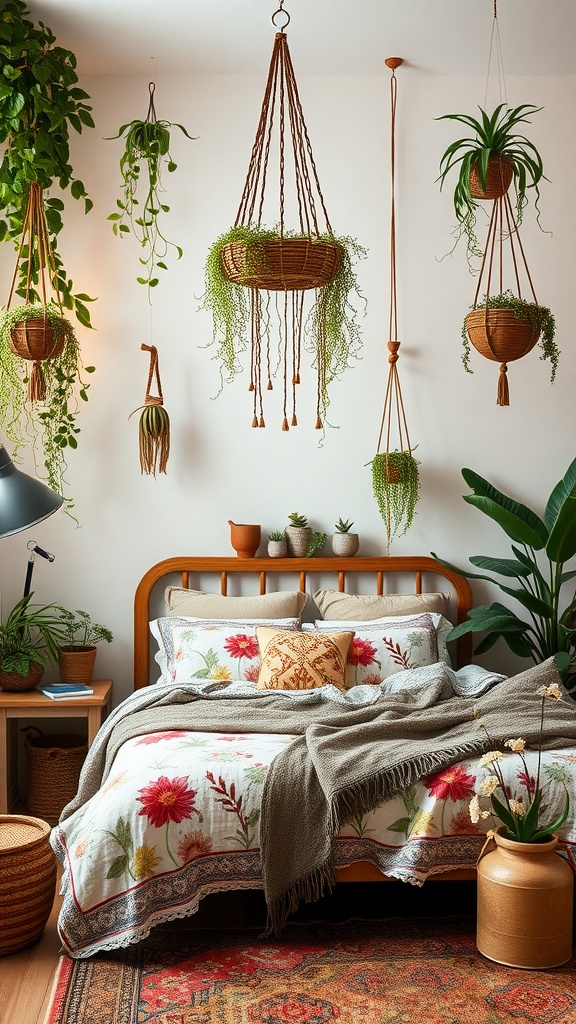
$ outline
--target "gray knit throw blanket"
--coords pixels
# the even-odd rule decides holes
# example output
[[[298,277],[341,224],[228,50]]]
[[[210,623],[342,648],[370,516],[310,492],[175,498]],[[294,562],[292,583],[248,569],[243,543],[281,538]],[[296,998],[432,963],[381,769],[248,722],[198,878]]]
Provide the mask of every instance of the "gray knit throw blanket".
[[[268,912],[268,934],[277,934],[299,903],[318,899],[335,881],[331,841],[344,823],[373,809],[376,805],[412,784],[414,780],[486,750],[486,737],[478,722],[482,720],[494,742],[502,743],[506,738],[522,736],[530,746],[537,746],[540,733],[541,699],[535,695],[539,686],[558,683],[565,699],[561,702],[548,701],[544,720],[543,747],[573,746],[576,741],[576,707],[562,686],[553,659],[503,681],[478,699],[454,697],[447,668],[440,663],[432,680],[429,671],[421,689],[387,695],[375,704],[353,708],[330,702],[305,706],[275,692],[252,697],[227,696],[225,689],[216,699],[182,688],[150,687],[136,711],[123,718],[114,711],[110,729],[94,744],[83,770],[78,797],[62,812],[61,823],[90,797],[107,775],[118,747],[130,737],[166,729],[185,729],[224,732],[265,732],[294,734],[297,738],[277,755],[269,768],[262,795],[260,837],[263,880]]]

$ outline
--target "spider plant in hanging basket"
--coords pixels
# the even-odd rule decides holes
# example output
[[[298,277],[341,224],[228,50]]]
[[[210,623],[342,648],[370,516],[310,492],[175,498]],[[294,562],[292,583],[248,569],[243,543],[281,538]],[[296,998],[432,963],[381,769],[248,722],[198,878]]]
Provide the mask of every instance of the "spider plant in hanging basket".
[[[13,444],[16,455],[32,441],[35,447],[42,449],[45,477],[49,486],[59,494],[65,494],[66,450],[77,448],[79,428],[76,424],[78,410],[77,397],[86,402],[88,385],[82,375],[95,371],[93,366],[83,366],[74,327],[55,302],[46,304],[30,303],[0,310],[0,422],[3,431]],[[52,353],[38,366],[38,356],[34,354],[34,335],[52,337]],[[25,338],[29,339],[30,355],[21,358],[16,346]],[[65,510],[70,511],[74,503],[66,498]]]
[[[510,289],[501,294],[483,297],[465,318],[462,331],[463,354],[462,359],[466,372],[473,373],[470,364],[471,344],[485,357],[503,364],[520,358],[525,355],[538,343],[542,351],[541,360],[550,360],[551,368],[550,383],[554,382],[558,366],[560,352],[555,341],[555,319],[549,308],[542,306],[535,302],[529,302],[513,294]],[[509,404],[500,400],[500,395],[498,404]]]
[[[163,169],[172,174],[178,167],[170,155],[171,132],[177,128],[189,139],[193,139],[182,124],[156,119],[153,99],[155,86],[151,82],[149,86],[150,96],[149,109],[145,120],[136,119],[120,127],[116,136],[109,137],[108,141],[123,138],[124,151],[120,159],[120,170],[122,178],[122,197],[115,202],[119,211],[109,215],[114,234],[121,237],[132,232],[145,252],[139,261],[145,269],[145,276],[137,276],[137,282],[148,287],[148,293],[159,284],[157,270],[168,270],[165,260],[170,249],[175,252],[177,259],[181,258],[183,251],[181,247],[167,239],[160,226],[160,215],[169,213],[170,207],[160,198],[164,189],[162,177]]]
[[[305,347],[316,356],[322,339],[325,345],[324,372],[321,384],[320,406],[323,418],[329,405],[328,385],[350,366],[350,359],[358,357],[361,346],[361,334],[356,311],[350,300],[352,293],[361,296],[353,263],[366,255],[366,250],[353,238],[324,234],[314,237],[257,226],[236,226],[220,236],[210,248],[206,262],[203,307],[211,313],[213,321],[213,338],[209,344],[216,345],[215,359],[220,363],[220,392],[225,383],[231,383],[242,368],[239,355],[247,349],[247,335],[251,322],[250,298],[254,291],[280,293],[316,291],[305,321]],[[270,331],[269,299],[263,299],[266,304],[265,331]],[[283,304],[285,300],[277,296],[271,302]],[[273,388],[269,380],[268,391]]]
[[[518,125],[531,123],[527,115],[537,113],[542,109],[527,103],[513,108],[502,102],[489,116],[480,106],[480,119],[464,114],[446,114],[436,120],[452,120],[462,123],[472,130],[472,134],[458,139],[449,145],[441,159],[439,180],[441,189],[453,171],[458,174],[453,196],[454,210],[457,222],[455,236],[457,244],[461,237],[466,237],[467,258],[482,256],[475,230],[479,199],[495,199],[505,194],[513,180],[516,192],[516,220],[519,225],[528,201],[528,190],[533,189],[535,206],[539,222],[539,184],[544,176],[542,159],[534,144],[516,130]]]
[[[418,468],[419,464],[410,450],[393,450],[395,451],[377,453],[371,462],[373,491],[382,518],[386,526],[388,546],[394,537],[404,535],[412,525],[416,506],[419,496],[420,485]]]

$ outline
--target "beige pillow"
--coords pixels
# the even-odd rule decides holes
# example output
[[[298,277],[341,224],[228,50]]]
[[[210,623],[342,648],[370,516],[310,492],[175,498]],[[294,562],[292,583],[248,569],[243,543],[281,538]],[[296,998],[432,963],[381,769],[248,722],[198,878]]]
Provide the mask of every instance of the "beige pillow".
[[[287,618],[300,616],[307,601],[307,594],[300,591],[272,592],[264,595],[246,596],[224,596],[176,587],[167,587],[164,595],[168,614],[181,616],[230,619],[263,618]]]
[[[352,595],[332,590],[318,590],[312,596],[324,620],[344,620],[367,621],[388,616],[419,614],[427,612],[441,614],[449,619],[449,595],[441,593],[372,595]]]
[[[303,690],[316,688],[330,684],[344,691],[348,652],[354,636],[352,631],[333,633],[310,633],[292,632],[261,625],[256,630],[260,650],[261,664],[257,687],[263,689]]]

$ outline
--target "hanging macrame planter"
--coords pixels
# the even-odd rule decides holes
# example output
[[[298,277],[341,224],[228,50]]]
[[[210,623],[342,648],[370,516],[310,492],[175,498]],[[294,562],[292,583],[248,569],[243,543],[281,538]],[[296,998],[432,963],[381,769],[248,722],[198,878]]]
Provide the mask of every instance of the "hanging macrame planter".
[[[543,358],[550,358],[552,366],[551,379],[555,377],[559,353],[554,342],[555,322],[550,310],[538,304],[509,195],[507,193],[494,200],[488,231],[487,240],[472,309],[465,318],[463,332],[465,348],[464,365],[469,371],[468,356],[468,340],[483,357],[500,363],[496,405],[509,406],[508,364],[528,354],[542,337]],[[504,289],[504,258],[509,255],[515,289]],[[522,298],[521,277],[523,270],[531,296],[530,301]],[[495,278],[497,283],[498,293],[491,292]],[[480,299],[482,285],[485,289],[484,297]]]
[[[361,347],[360,333],[349,295],[357,286],[351,260],[366,253],[352,238],[335,238],[326,211],[299,96],[285,31],[276,33],[261,112],[242,197],[233,228],[219,238],[210,251],[207,262],[204,305],[213,314],[216,357],[221,363],[221,384],[230,382],[241,368],[240,355],[249,344],[253,427],[265,427],[263,392],[274,390],[273,379],[279,376],[282,381],[282,430],[297,426],[296,393],[300,380],[303,350],[309,350],[316,373],[316,429],[325,428],[329,385],[344,372]],[[273,229],[263,226],[263,219],[270,205],[271,155],[277,137],[278,143],[279,203],[272,216]],[[281,3],[271,22],[283,15],[285,29],[291,19]],[[288,216],[295,227],[287,227]],[[293,195],[288,184],[293,180]]]
[[[150,352],[150,365],[144,405],[139,407],[130,414],[141,411],[139,423],[139,452],[141,473],[156,476],[157,471],[165,474],[170,450],[170,422],[168,414],[163,405],[163,395],[159,371],[157,347],[141,343],[141,350]],[[157,395],[151,395],[151,389],[155,377]]]
[[[395,163],[395,130],[397,87],[395,69],[403,63],[401,58],[391,57],[384,62],[391,70],[391,248],[390,271],[390,302],[388,355],[389,371],[376,454],[371,463],[373,490],[386,530],[386,551],[388,555],[392,539],[407,532],[412,523],[419,494],[419,484],[418,461],[414,458],[409,436],[397,364],[399,356],[396,268]]]
[[[71,326],[63,315],[61,298],[58,290],[56,266],[49,242],[48,231],[41,187],[34,181],[30,187],[20,244],[6,308],[10,310],[21,260],[27,260],[27,274],[25,292],[25,307],[20,309],[21,319],[14,320],[10,332],[10,347],[15,354],[32,363],[28,378],[28,399],[33,402],[44,401],[46,397],[46,385],[42,363],[59,356],[72,332]],[[39,268],[40,288],[43,303],[31,304],[32,276],[32,266],[35,259]],[[48,288],[53,290],[56,299],[48,300]]]

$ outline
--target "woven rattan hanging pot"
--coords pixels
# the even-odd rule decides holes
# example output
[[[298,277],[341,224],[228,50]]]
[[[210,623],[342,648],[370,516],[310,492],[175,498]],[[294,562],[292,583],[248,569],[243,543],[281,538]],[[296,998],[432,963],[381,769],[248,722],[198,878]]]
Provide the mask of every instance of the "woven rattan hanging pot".
[[[64,338],[55,339],[52,326],[47,318],[40,316],[36,319],[30,319],[18,322],[12,327],[10,346],[15,353],[25,359],[33,361],[44,360],[54,358],[61,354],[64,348]]]
[[[264,241],[261,245],[256,268],[250,256],[250,243],[232,242],[224,246],[222,252],[222,262],[225,276],[231,281],[245,286],[277,291],[304,290],[320,288],[332,282],[342,262],[342,248],[335,243],[305,239],[285,238]]]
[[[495,309],[485,308],[471,311],[465,318],[466,327],[471,343],[478,352],[486,358],[502,363],[506,363],[519,359],[528,354],[537,342],[540,335],[540,328],[529,321],[519,319],[512,309]]]
[[[491,154],[488,160],[485,187],[481,186],[477,164],[472,168],[469,178],[470,193],[473,198],[484,200],[495,200],[505,195],[511,185],[513,174],[513,165],[509,160]]]

